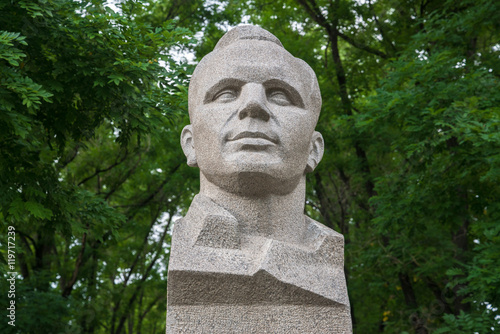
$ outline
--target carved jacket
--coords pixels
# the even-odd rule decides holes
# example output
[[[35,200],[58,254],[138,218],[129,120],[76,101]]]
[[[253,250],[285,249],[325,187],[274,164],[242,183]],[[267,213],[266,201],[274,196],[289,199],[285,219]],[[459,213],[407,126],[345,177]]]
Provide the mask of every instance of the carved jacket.
[[[177,303],[197,305],[220,303],[229,304],[243,300],[250,304],[295,304],[295,303],[330,306],[349,306],[343,267],[344,241],[342,235],[304,215],[307,226],[305,242],[300,245],[259,237],[246,238],[244,242],[238,232],[238,222],[232,214],[205,196],[196,195],[185,217],[175,222],[173,232],[171,252],[168,274],[168,294],[169,306]],[[177,295],[177,291],[183,291],[182,295]]]

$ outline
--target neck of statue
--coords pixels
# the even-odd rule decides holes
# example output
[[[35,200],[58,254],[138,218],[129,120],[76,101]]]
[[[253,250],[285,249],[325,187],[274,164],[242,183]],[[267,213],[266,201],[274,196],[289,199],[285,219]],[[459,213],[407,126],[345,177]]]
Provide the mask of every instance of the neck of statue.
[[[209,198],[232,214],[237,220],[239,224],[239,229],[242,236],[258,236],[275,240],[292,243],[299,243],[303,240],[306,230],[306,226],[304,213],[305,197],[305,175],[303,175],[297,185],[291,192],[284,194],[265,193],[251,196],[246,196],[229,192],[207,180],[203,173],[200,173],[200,194]]]

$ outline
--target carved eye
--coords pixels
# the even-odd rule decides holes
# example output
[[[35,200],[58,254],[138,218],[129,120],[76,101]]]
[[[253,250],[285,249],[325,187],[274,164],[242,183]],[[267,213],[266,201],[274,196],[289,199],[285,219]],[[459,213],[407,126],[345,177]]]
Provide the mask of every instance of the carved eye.
[[[213,101],[222,102],[222,103],[234,101],[238,96],[238,94],[236,90],[232,89],[225,89],[221,91],[214,96]]]
[[[288,106],[293,105],[293,104],[290,99],[286,93],[280,90],[274,90],[276,91],[271,91],[268,95],[268,100],[271,102],[281,106]]]

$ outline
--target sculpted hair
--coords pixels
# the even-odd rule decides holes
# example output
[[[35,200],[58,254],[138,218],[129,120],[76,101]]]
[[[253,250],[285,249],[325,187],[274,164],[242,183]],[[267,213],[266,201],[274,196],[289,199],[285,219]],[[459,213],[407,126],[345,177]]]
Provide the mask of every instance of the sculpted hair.
[[[227,32],[218,42],[215,47],[213,51],[224,48],[235,42],[239,40],[251,40],[268,41],[276,44],[284,49],[282,44],[277,37],[272,34],[266,30],[261,28],[257,26],[249,25],[245,25],[241,26],[238,26]]]
[[[249,25],[242,25],[234,28],[227,32],[218,42],[212,52],[206,55],[197,66],[192,76],[189,88],[188,107],[190,116],[191,115],[194,104],[192,100],[192,96],[195,95],[194,86],[197,79],[198,73],[201,73],[203,68],[209,64],[211,59],[218,55],[216,54],[230,45],[241,40],[251,40],[268,42],[276,44],[283,49],[283,52],[289,53],[283,46],[278,38],[268,31],[257,26]],[[316,75],[310,66],[304,60],[292,56],[299,66],[308,72],[310,79],[310,99],[313,111],[319,118],[322,102],[319,86]]]

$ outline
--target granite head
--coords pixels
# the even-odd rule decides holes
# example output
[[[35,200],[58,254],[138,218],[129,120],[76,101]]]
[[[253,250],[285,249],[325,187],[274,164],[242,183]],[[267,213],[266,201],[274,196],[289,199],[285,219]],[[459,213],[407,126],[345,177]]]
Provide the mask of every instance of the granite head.
[[[305,174],[313,170],[322,158],[324,147],[322,135],[315,130],[321,107],[321,98],[316,76],[307,63],[291,55],[274,35],[257,26],[238,26],[224,35],[211,53],[205,56],[194,71],[189,88],[189,112],[191,124],[185,127],[181,136],[181,144],[190,166],[198,167],[207,180],[231,192],[264,192],[268,191],[285,193],[291,191]]]

